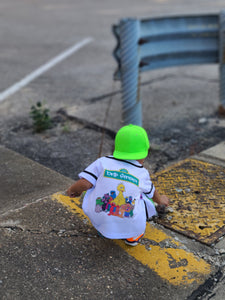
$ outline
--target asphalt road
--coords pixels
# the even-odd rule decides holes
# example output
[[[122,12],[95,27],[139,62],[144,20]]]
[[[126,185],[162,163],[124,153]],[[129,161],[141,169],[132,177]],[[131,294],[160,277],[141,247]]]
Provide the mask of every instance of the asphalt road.
[[[60,63],[55,65],[52,69],[48,70],[16,93],[5,100],[1,105],[1,116],[23,115],[27,113],[32,102],[41,101],[46,101],[52,110],[73,105],[80,105],[86,101],[109,93],[120,88],[119,82],[112,89],[113,73],[116,68],[116,62],[112,56],[112,51],[116,45],[116,41],[111,31],[111,25],[117,23],[121,18],[130,17],[147,17],[168,15],[185,14],[217,13],[225,7],[222,0],[210,1],[183,1],[173,0],[111,1],[103,1],[99,0],[91,1],[61,1],[49,0],[44,2],[32,1],[1,0],[0,7],[1,14],[0,25],[1,50],[0,59],[1,80],[0,85],[1,94],[15,84],[74,45],[78,44],[87,38],[93,38],[91,42]],[[207,70],[195,67],[194,71],[196,76],[208,78],[208,69],[214,80],[218,75],[213,67],[209,67]],[[143,76],[143,81],[163,75],[163,70],[158,73],[153,73]],[[182,75],[176,73],[182,82]],[[174,87],[175,91],[179,92],[179,87]],[[183,81],[186,82],[185,74],[183,74]],[[218,97],[217,93],[211,96]]]

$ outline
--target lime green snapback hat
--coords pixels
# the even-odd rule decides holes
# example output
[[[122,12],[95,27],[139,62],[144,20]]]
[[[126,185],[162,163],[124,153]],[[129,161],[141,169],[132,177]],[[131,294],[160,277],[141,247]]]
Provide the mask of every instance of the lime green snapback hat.
[[[150,146],[149,140],[146,132],[145,129],[139,126],[130,124],[120,128],[116,135],[115,140],[115,148],[113,154],[114,157],[119,159],[134,160],[143,159],[147,157]]]

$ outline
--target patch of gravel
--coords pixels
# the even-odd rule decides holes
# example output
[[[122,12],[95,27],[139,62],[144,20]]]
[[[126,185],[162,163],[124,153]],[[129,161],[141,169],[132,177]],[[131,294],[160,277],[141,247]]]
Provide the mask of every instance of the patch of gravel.
[[[59,112],[53,116],[53,127],[50,129],[38,134],[33,132],[32,124],[30,119],[25,117],[7,119],[7,122],[0,124],[0,144],[13,150],[60,173],[73,179],[78,179],[77,174],[97,158],[99,154],[104,155],[112,154],[114,143],[114,136],[113,132],[108,131],[102,134],[102,129],[83,121],[74,119],[72,120]],[[150,126],[146,129],[149,135],[151,146],[150,154],[146,161],[146,167],[152,172],[156,172],[164,168],[170,164],[188,157],[211,147],[224,140],[225,136],[225,120],[220,118],[216,113],[206,118],[190,120],[186,119],[171,121],[156,128]]]

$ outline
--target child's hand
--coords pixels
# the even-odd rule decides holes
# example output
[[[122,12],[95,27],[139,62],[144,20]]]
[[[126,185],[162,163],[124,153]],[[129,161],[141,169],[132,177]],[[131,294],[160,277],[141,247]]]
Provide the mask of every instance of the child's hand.
[[[76,197],[76,195],[69,189],[66,191],[66,195],[70,197],[71,198]]]
[[[92,188],[93,185],[87,180],[83,178],[82,178],[77,181],[71,186],[70,187],[66,192],[68,196],[72,198],[75,197],[79,197],[82,193],[82,192],[87,190],[91,188]]]
[[[169,198],[165,195],[160,195],[158,204],[161,205],[163,205],[167,207],[168,206],[170,201],[169,202]]]
[[[160,195],[158,191],[157,192],[156,188],[153,196],[153,201],[157,203],[159,205],[167,207],[168,206],[170,201],[169,202],[169,198],[165,195]]]

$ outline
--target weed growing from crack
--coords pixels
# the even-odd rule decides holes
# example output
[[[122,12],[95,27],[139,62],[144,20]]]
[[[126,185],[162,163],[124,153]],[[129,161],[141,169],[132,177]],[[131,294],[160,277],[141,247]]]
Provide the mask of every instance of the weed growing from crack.
[[[41,102],[37,102],[36,105],[32,105],[31,107],[30,114],[31,119],[32,117],[33,123],[34,131],[38,133],[39,133],[47,129],[51,128],[52,124],[51,117],[50,119],[49,113],[49,109],[46,108]]]

